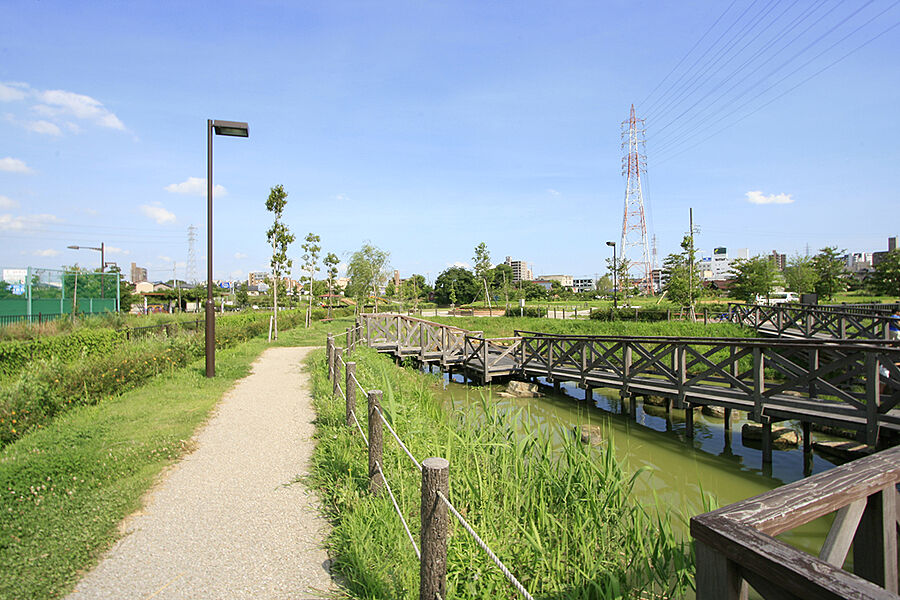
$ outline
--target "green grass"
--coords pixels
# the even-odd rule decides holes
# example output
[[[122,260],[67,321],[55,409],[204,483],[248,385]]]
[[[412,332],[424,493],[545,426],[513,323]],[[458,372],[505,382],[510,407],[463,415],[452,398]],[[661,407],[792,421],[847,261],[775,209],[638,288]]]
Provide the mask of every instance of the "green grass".
[[[440,455],[450,461],[450,500],[532,594],[539,598],[578,599],[679,597],[692,586],[693,570],[689,547],[672,530],[673,517],[657,506],[637,506],[631,499],[632,486],[647,473],[627,474],[613,456],[612,443],[602,449],[585,446],[567,432],[552,432],[539,426],[524,412],[511,417],[498,414],[490,398],[482,396],[478,407],[452,412],[435,398],[436,378],[411,370],[394,367],[387,358],[363,347],[353,354],[359,379],[365,387],[382,389],[384,412],[417,459]],[[418,562],[386,492],[375,497],[367,492],[366,450],[358,433],[345,426],[343,400],[331,398],[322,351],[310,356],[317,413],[317,444],[313,481],[321,493],[334,526],[327,543],[335,565],[352,598],[418,598]],[[451,518],[448,554],[448,598],[517,598],[516,592],[457,522]],[[384,470],[414,535],[418,540],[420,475],[386,430]],[[359,398],[357,412],[365,430],[365,401]],[[559,446],[550,446],[554,434],[564,442]]]
[[[269,345],[262,337],[217,352],[216,378],[206,379],[203,360],[194,361],[186,367],[153,378],[141,387],[90,406],[78,406],[0,450],[0,598],[59,598],[70,591],[79,578],[119,536],[117,526],[122,519],[140,507],[141,499],[163,469],[190,449],[190,441],[197,427],[207,420],[210,411],[234,381],[246,375],[253,360]],[[281,334],[278,345],[321,344],[327,331],[342,331],[348,322],[316,323],[308,330],[301,327]]]
[[[493,318],[475,317],[427,317],[428,320],[456,326],[467,330],[483,331],[487,337],[508,337],[513,335],[514,330],[533,331],[551,334],[645,336],[708,337],[755,337],[755,333],[751,330],[729,323],[706,324],[681,321],[661,322],[642,322],[620,321],[608,322],[593,320],[569,320],[538,318],[498,317]]]

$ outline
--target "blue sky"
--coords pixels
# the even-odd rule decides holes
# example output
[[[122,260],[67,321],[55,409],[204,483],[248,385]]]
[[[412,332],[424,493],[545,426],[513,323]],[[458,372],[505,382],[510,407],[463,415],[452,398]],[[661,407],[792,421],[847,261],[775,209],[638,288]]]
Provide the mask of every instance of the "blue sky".
[[[214,2],[6,2],[0,29],[0,265],[10,267],[100,263],[94,252],[67,250],[66,245],[108,245],[111,262],[149,266],[151,280],[184,275],[188,225],[198,226],[197,271],[202,278],[206,268],[206,118],[248,121],[250,139],[217,137],[214,142],[215,222],[215,278],[238,278],[268,265],[266,197],[271,186],[282,183],[289,194],[285,220],[299,239],[310,231],[321,235],[323,248],[345,258],[367,240],[390,252],[393,268],[435,276],[453,263],[471,263],[474,245],[484,240],[497,263],[507,255],[532,263],[536,274],[592,275],[605,269],[609,241],[621,237],[625,181],[621,174],[620,126],[633,102],[647,122],[648,167],[644,190],[649,224],[662,257],[676,250],[693,206],[699,247],[802,253],[830,244],[853,251],[881,250],[897,232],[900,179],[900,8],[894,0],[798,2],[738,0],[730,2]],[[299,264],[299,241],[291,253]]]

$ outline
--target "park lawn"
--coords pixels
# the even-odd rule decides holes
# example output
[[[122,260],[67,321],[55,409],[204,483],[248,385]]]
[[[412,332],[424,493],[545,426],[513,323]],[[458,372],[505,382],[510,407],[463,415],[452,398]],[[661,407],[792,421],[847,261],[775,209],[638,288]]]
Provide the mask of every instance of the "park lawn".
[[[157,376],[141,387],[95,405],[78,407],[0,450],[0,598],[59,598],[72,590],[82,573],[91,568],[119,536],[118,523],[141,506],[142,498],[164,469],[192,450],[191,441],[197,428],[206,422],[214,406],[235,381],[247,375],[253,361],[270,345],[262,336],[217,353],[216,378],[206,379],[203,358],[169,374]],[[328,331],[343,331],[349,322],[314,323],[310,330],[302,327],[281,333],[277,345],[320,345]]]

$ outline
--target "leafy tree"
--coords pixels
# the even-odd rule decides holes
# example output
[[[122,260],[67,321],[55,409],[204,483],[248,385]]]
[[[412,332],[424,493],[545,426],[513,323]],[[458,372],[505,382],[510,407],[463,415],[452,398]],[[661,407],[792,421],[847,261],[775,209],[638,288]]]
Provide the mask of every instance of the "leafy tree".
[[[498,293],[502,293],[505,300],[506,308],[509,309],[510,288],[513,281],[513,271],[511,266],[504,263],[500,263],[491,269],[489,281],[492,281],[492,290]]]
[[[289,271],[294,261],[287,256],[288,246],[296,239],[282,219],[288,193],[284,191],[282,184],[270,188],[270,193],[265,203],[266,209],[274,215],[274,222],[267,232],[267,240],[272,247],[272,255],[270,263],[274,280],[280,282],[284,273]],[[278,285],[272,285],[273,299],[274,337],[277,341],[278,329]]]
[[[665,289],[670,300],[680,306],[693,306],[695,301],[702,294],[702,285],[699,271],[696,267],[696,256],[691,235],[685,235],[681,244],[682,252],[668,255],[664,260],[663,267],[663,273],[667,278]]]
[[[376,313],[378,309],[378,290],[387,278],[386,267],[390,254],[373,245],[369,242],[365,242],[362,247],[351,255],[348,265],[347,274],[350,279],[346,292],[358,299],[358,306],[362,305],[364,300],[370,293],[374,296]]]
[[[533,281],[523,281],[521,287],[523,293],[523,297],[527,300],[546,300],[548,297],[548,290],[541,285],[536,283]]]
[[[871,278],[870,286],[876,293],[900,297],[900,250],[893,250],[885,255],[875,268],[874,272]]]
[[[250,305],[250,302],[247,283],[242,283],[236,292],[235,296],[235,300],[237,304],[240,308],[244,308]]]
[[[818,281],[819,276],[814,267],[813,258],[799,255],[794,255],[788,261],[783,273],[787,289],[794,292],[801,293],[813,292]]]
[[[491,286],[492,264],[490,254],[484,241],[475,246],[473,260],[476,279],[479,286],[483,293],[486,293],[486,289]],[[489,300],[486,296],[485,301]]]
[[[812,265],[818,277],[814,287],[817,294],[826,299],[831,299],[836,294],[847,289],[847,275],[845,271],[845,263],[839,254],[844,253],[833,246],[822,248],[812,259]]]
[[[472,272],[462,267],[450,267],[441,273],[435,281],[435,298],[438,303],[444,305],[458,302],[465,304],[473,301],[479,293],[479,287]],[[450,296],[453,291],[453,297]]]
[[[617,284],[619,290],[614,290],[614,294],[621,294],[622,300],[626,299],[631,287],[630,280],[630,274],[631,262],[628,258],[617,257],[615,266],[611,257],[606,259],[607,268],[614,281],[614,288]]]
[[[729,291],[730,295],[736,298],[750,302],[755,300],[756,296],[768,296],[778,281],[778,271],[774,262],[767,256],[756,256],[749,259],[736,259],[731,266],[731,272],[734,276]]]
[[[311,313],[314,294],[313,287],[315,272],[319,270],[317,265],[319,254],[321,250],[320,241],[320,236],[310,232],[304,239],[305,243],[301,246],[304,252],[302,256],[304,262],[302,267],[308,274],[306,278],[309,283],[309,303],[306,318],[306,328],[310,326]]]
[[[332,306],[334,283],[338,273],[337,265],[341,262],[336,254],[329,252],[323,261],[326,268],[328,287],[328,292],[329,296],[328,301],[328,318],[332,319]]]
[[[401,283],[401,297],[411,299],[416,305],[422,298],[427,299],[432,290],[426,281],[424,276],[420,274],[414,274]]]

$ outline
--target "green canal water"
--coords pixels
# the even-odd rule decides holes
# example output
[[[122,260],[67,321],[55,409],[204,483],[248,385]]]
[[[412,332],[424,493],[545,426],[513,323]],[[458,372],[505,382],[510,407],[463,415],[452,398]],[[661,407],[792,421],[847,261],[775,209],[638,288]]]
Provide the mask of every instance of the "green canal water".
[[[741,427],[746,419],[733,420],[732,432],[725,431],[724,419],[703,415],[697,410],[694,422],[694,439],[685,436],[684,411],[672,410],[671,420],[667,420],[664,408],[638,404],[636,419],[622,413],[620,400],[615,390],[594,389],[592,402],[585,401],[584,391],[569,383],[563,383],[559,394],[554,394],[552,386],[542,386],[543,398],[510,398],[499,396],[506,386],[469,387],[458,374],[451,380],[444,374],[443,401],[458,408],[480,401],[482,394],[490,394],[490,398],[502,411],[511,414],[523,410],[554,436],[570,435],[584,424],[600,425],[604,431],[604,440],[614,445],[616,457],[633,473],[643,469],[635,488],[636,501],[651,505],[657,501],[675,515],[684,534],[688,535],[688,519],[713,507],[723,506],[776,488],[804,477],[804,458],[802,449],[773,450],[773,464],[763,466],[760,443],[742,440]],[[817,555],[833,519],[830,515],[781,536],[782,541]],[[806,474],[818,473],[836,466],[829,459],[814,453]],[[838,438],[813,432],[813,440],[832,440]]]

